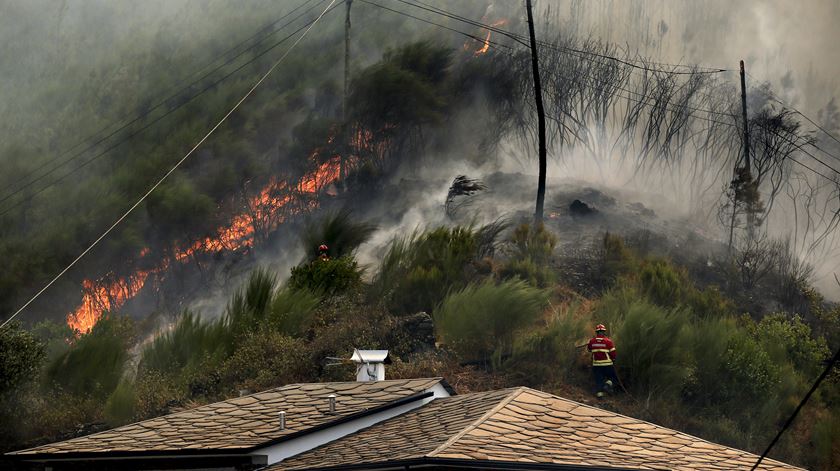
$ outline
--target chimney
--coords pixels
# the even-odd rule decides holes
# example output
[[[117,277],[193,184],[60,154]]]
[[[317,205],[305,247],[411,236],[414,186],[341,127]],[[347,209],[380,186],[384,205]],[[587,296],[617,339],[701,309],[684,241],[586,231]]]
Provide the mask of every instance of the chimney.
[[[336,395],[331,393],[328,397],[329,403],[329,413],[331,414],[335,414],[336,410]]]
[[[391,362],[389,357],[388,350],[363,350],[355,349],[351,359],[356,365],[357,381],[364,382],[377,381],[381,381],[385,379],[385,364],[390,364]]]
[[[278,413],[279,424],[279,428],[280,432],[285,430],[286,422],[286,415],[285,411],[282,411]]]

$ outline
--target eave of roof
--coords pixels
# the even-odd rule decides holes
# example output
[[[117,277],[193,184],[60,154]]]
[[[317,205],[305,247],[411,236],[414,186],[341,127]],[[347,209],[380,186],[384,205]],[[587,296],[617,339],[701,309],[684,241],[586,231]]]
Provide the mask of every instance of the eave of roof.
[[[383,469],[408,463],[418,467],[441,464],[487,468],[494,462],[501,469],[605,469],[649,469],[716,470],[749,468],[758,457],[745,451],[717,444],[671,429],[527,388],[470,394],[437,400],[423,407],[385,421],[270,466],[271,471],[321,469]],[[794,471],[802,469],[773,460],[766,460],[760,467],[764,470]]]
[[[640,468],[631,468],[596,466],[569,465],[550,463],[535,463],[491,460],[474,460],[427,457],[391,461],[378,463],[341,465],[322,467],[318,467],[318,471],[341,471],[370,470],[400,468],[406,469],[443,466],[468,469],[530,470],[584,471],[641,471]],[[655,468],[646,468],[645,471],[660,471]],[[668,471],[663,467],[661,471]]]
[[[195,449],[128,451],[77,452],[30,454],[20,454],[16,452],[5,453],[7,456],[25,461],[63,461],[81,459],[122,457],[120,458],[139,457],[165,457],[182,456],[186,457],[201,456],[244,456],[263,448],[297,438],[344,423],[375,414],[433,396],[432,392],[427,391],[419,393],[352,414],[339,417],[332,421],[325,422],[315,426],[295,432],[252,446],[239,448]]]
[[[452,389],[441,377],[406,380],[391,380],[372,383],[343,382],[339,383],[313,383],[293,384],[200,407],[192,410],[160,417],[87,436],[28,449],[5,453],[8,457],[20,460],[37,461],[76,459],[89,459],[105,457],[120,457],[193,456],[249,454],[258,449],[381,412],[432,396],[430,389],[438,384],[452,394]],[[282,435],[261,440],[253,437],[241,445],[228,445],[236,439],[220,443],[226,446],[187,446],[164,448],[134,449],[118,449],[108,448],[109,442],[96,443],[98,436],[119,434],[122,429],[133,427],[136,434],[138,426],[151,430],[167,430],[172,425],[165,421],[156,429],[148,425],[170,417],[193,413],[198,410],[211,410],[210,415],[215,418],[226,415],[214,415],[215,408],[222,406],[229,408],[257,403],[268,395],[274,395],[273,401],[285,394],[298,397],[309,395],[320,398],[324,393],[335,390],[341,403],[341,391],[358,391],[362,391],[347,395],[348,401],[355,402],[366,397],[364,388],[371,388],[371,403],[375,405],[329,419],[323,412],[318,412],[314,425],[308,425],[309,418],[300,430],[289,430]],[[98,446],[98,450],[73,451],[71,445],[85,439],[85,445],[92,448]],[[401,390],[391,393],[385,392],[403,386],[406,394],[413,390],[418,392],[408,395],[400,395]],[[61,445],[68,450],[54,451],[50,449]],[[381,401],[388,398],[389,393],[397,397],[386,402]],[[284,409],[293,414],[294,410]],[[235,417],[243,417],[237,413]]]

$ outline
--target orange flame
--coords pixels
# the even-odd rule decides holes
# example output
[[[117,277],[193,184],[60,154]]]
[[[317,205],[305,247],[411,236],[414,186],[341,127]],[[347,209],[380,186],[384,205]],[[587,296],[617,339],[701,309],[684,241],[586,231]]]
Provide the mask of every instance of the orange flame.
[[[486,37],[483,43],[483,46],[474,53],[475,56],[481,55],[485,53],[489,50],[490,44],[491,31],[487,31]]]
[[[319,193],[327,186],[339,179],[341,156],[333,156],[300,179],[293,189],[289,189],[286,182],[273,179],[255,196],[248,201],[249,210],[233,217],[228,224],[216,230],[216,234],[199,240],[174,252],[174,260],[184,263],[194,253],[209,253],[227,250],[231,251],[250,248],[254,243],[255,227],[260,225],[267,230],[273,230],[286,219],[286,215],[299,213],[301,208],[290,208],[287,213],[282,213],[294,199],[293,194],[312,195]],[[83,281],[83,295],[81,304],[67,316],[67,324],[78,333],[88,333],[105,312],[117,310],[141,291],[149,277],[164,271],[169,267],[170,259],[164,259],[158,267],[148,270],[139,270],[125,278],[115,277],[112,273],[95,281],[87,279]],[[314,199],[305,205],[308,210],[318,206]],[[151,252],[149,248],[144,248],[139,255],[142,259]],[[316,150],[309,158],[316,159],[320,150]]]
[[[490,47],[490,39],[493,31],[488,30],[485,37],[484,41],[477,41],[477,39],[473,40],[482,44],[481,47],[474,51],[474,56],[476,57],[487,53]],[[500,19],[490,24],[491,27],[498,27],[503,26],[507,24],[507,19]],[[464,45],[464,50],[469,50],[470,41],[467,41]]]

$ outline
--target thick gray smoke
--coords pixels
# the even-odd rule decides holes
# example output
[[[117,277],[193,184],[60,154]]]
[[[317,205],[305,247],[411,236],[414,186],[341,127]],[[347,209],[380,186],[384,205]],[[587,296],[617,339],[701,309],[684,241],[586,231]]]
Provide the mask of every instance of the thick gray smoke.
[[[90,97],[92,88],[108,98],[96,104],[100,109],[89,114],[103,121],[86,126],[91,130],[108,124],[104,117],[137,107],[158,84],[145,83],[136,69],[138,63],[155,64],[157,55],[168,57],[172,62],[157,64],[170,69],[173,81],[213,58],[195,56],[196,44],[219,47],[260,28],[270,19],[302,2],[259,0],[239,1],[234,9],[226,1],[184,0],[54,2],[43,0],[0,0],[0,69],[4,83],[0,89],[0,112],[15,117],[0,124],[0,151],[12,144],[35,154],[55,153],[78,137],[68,122],[87,113],[78,97]],[[840,91],[840,61],[835,60],[840,39],[840,3],[835,0],[788,1],[784,0],[707,1],[679,0],[538,0],[538,34],[546,38],[558,33],[610,42],[656,61],[736,69],[740,59],[745,59],[752,87],[766,80],[785,101],[815,118]],[[498,159],[481,165],[465,162],[462,142],[470,142],[470,109],[452,123],[451,165],[408,169],[389,184],[411,186],[425,196],[388,209],[390,201],[376,202],[359,215],[380,223],[381,229],[359,252],[361,262],[375,267],[388,240],[415,230],[448,223],[443,208],[447,187],[458,173],[487,180],[496,172],[522,173],[527,181],[536,182],[532,156],[512,141],[503,145]],[[651,187],[656,177],[632,181],[625,176],[632,170],[616,163],[606,173],[577,151],[557,149],[549,173],[555,183],[570,182],[634,192],[634,199],[677,222],[693,211],[688,201],[679,197],[677,185]],[[259,249],[250,260],[217,273],[210,295],[196,304],[202,312],[215,313],[232,286],[255,264],[268,265],[284,273],[301,258],[303,250],[289,234],[287,246]],[[510,199],[513,188],[493,186],[474,223],[531,210],[532,187]],[[486,2],[490,7],[471,0],[445,1],[447,9],[472,18],[510,18],[509,28],[522,28],[522,2]],[[357,70],[380,59],[383,49],[421,37],[443,37],[441,31],[419,22],[412,31],[382,32],[391,43],[353,45]],[[388,14],[356,2],[354,28],[374,31]],[[830,275],[837,265],[838,253],[824,254],[830,260],[819,274],[826,294],[837,291]],[[787,225],[783,206],[770,222],[775,235],[783,236]],[[340,17],[327,23],[333,35],[341,30]],[[400,9],[423,15],[391,0],[382,1]],[[453,24],[464,30],[477,33],[466,25]],[[340,77],[339,64],[332,73]]]

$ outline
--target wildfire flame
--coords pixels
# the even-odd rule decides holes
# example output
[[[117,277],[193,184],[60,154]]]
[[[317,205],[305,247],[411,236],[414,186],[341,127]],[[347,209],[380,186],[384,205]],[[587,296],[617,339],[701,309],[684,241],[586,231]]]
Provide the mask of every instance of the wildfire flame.
[[[250,210],[234,216],[228,224],[217,229],[215,235],[206,237],[175,251],[174,260],[184,264],[189,257],[197,253],[211,253],[226,250],[231,251],[253,247],[256,226],[263,221],[272,221],[266,229],[273,229],[285,220],[285,215],[299,212],[301,208],[292,208],[285,214],[288,205],[295,200],[294,195],[313,195],[339,179],[341,156],[333,156],[314,170],[304,175],[290,193],[287,182],[273,179],[255,196],[250,199],[248,206]],[[166,257],[155,269],[139,270],[124,278],[109,274],[97,280],[84,279],[82,303],[66,318],[69,327],[80,333],[88,333],[105,312],[117,310],[141,291],[151,276],[164,271],[170,266],[170,260]],[[310,210],[317,206],[317,202],[313,199],[304,205]],[[139,254],[140,258],[147,256],[152,251],[145,247]],[[317,158],[317,148],[309,158]],[[363,133],[356,138],[361,140]]]
[[[467,41],[464,45],[464,50],[468,51],[471,49],[470,44],[472,42],[478,42],[482,45],[477,49],[475,50],[473,55],[476,57],[487,53],[490,47],[490,42],[492,31],[488,30],[486,34],[485,38],[482,42],[477,40]],[[506,19],[500,19],[490,24],[491,27],[500,27],[506,25],[508,20]],[[484,18],[482,21],[486,21]]]

